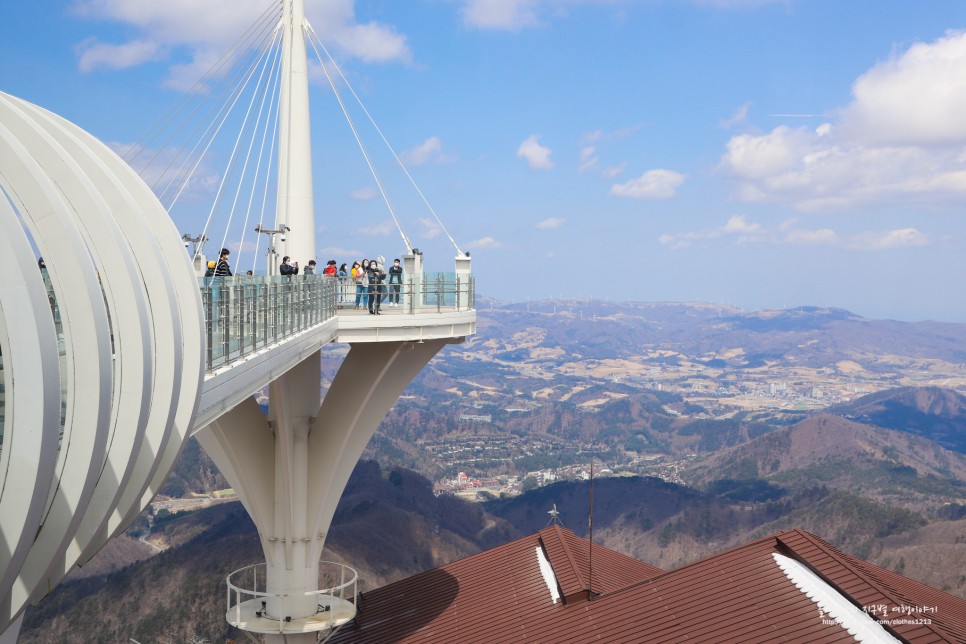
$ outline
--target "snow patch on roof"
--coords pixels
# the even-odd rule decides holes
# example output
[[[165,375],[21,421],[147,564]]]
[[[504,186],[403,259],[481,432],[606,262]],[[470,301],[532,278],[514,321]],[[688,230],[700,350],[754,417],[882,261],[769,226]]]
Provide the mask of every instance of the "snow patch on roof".
[[[538,546],[535,549],[541,574],[547,586],[554,604],[556,604],[560,597],[557,581],[551,565],[544,553],[542,548]]]
[[[849,632],[858,642],[874,644],[900,644],[898,640],[891,635],[867,613],[859,609],[835,589],[798,561],[777,553],[772,553],[774,560],[789,580],[803,593],[819,606],[820,612],[824,614],[821,618],[833,620]]]

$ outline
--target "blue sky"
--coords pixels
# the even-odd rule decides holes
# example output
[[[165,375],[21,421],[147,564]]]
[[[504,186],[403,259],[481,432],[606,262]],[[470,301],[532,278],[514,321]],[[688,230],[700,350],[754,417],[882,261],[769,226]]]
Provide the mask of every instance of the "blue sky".
[[[560,296],[656,301],[721,301],[748,309],[803,305],[839,306],[870,317],[966,322],[966,302],[960,286],[966,272],[966,7],[962,0],[783,0],[306,0],[309,19],[461,248],[471,251],[480,293],[511,301]],[[0,29],[0,89],[62,114],[117,148],[132,144],[235,37],[268,6],[263,0],[39,0],[5,4]],[[313,134],[319,260],[400,255],[403,246],[318,67],[313,65]],[[450,270],[455,251],[370,138],[401,222],[433,270]],[[171,213],[181,231],[197,235],[204,223],[203,196],[214,192],[219,171],[213,159],[190,201]],[[221,224],[232,244],[238,234]]]

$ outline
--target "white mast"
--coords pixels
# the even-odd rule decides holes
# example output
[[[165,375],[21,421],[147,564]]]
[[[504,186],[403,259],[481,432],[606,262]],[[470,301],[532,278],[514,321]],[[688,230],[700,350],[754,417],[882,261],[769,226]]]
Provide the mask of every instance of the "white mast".
[[[291,229],[277,245],[278,261],[287,254],[302,267],[316,257],[314,205],[312,181],[312,166],[307,64],[305,38],[304,0],[283,0],[283,48],[282,55],[283,72],[281,77],[278,178],[276,229],[284,225]]]

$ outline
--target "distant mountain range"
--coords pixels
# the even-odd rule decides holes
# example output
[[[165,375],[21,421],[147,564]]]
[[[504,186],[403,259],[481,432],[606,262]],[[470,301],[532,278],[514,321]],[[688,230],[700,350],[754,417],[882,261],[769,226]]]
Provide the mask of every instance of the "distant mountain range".
[[[726,305],[698,303],[634,303],[591,300],[547,301],[495,306],[479,310],[478,334],[466,347],[490,343],[491,349],[504,349],[493,357],[539,359],[541,350],[566,349],[559,359],[604,359],[637,356],[650,349],[660,349],[697,359],[720,360],[732,367],[757,368],[771,361],[793,361],[813,367],[827,366],[850,357],[869,355],[935,359],[961,364],[966,362],[966,324],[932,322],[907,322],[867,319],[842,309],[801,306],[787,309],[746,311]],[[521,342],[526,334],[531,336],[527,342]],[[738,352],[725,357],[732,348]]]
[[[960,542],[966,519],[929,523],[921,513],[888,505],[849,492],[813,487],[794,492],[771,484],[702,491],[651,478],[631,477],[594,480],[594,541],[666,569],[784,527],[796,526],[822,533],[845,550],[962,596],[966,591],[966,581],[961,576]],[[21,643],[61,641],[189,641],[192,637],[218,641],[243,638],[224,622],[224,578],[229,572],[262,559],[255,528],[237,501],[171,518],[163,523],[155,537],[172,544],[165,553],[111,572],[65,582],[27,612]],[[540,488],[515,498],[492,501],[481,507],[452,497],[434,497],[429,481],[412,472],[401,470],[382,471],[374,462],[359,463],[338,509],[323,558],[343,561],[359,570],[363,591],[545,528],[551,519],[548,510],[556,504],[565,526],[586,537],[590,512],[590,482],[564,482]]]
[[[586,536],[590,509],[590,483],[565,481],[480,505],[433,494],[432,483],[448,466],[426,446],[446,440],[473,455],[484,437],[489,449],[517,450],[492,459],[470,458],[458,466],[477,476],[488,466],[510,474],[595,454],[624,465],[651,458],[675,463],[676,483],[645,476],[618,476],[594,480],[594,540],[665,569],[782,528],[801,527],[858,556],[965,597],[961,552],[966,526],[966,412],[966,325],[868,320],[842,310],[809,307],[753,312],[709,304],[548,301],[481,307],[477,335],[442,352],[405,392],[377,433],[348,486],[336,514],[325,556],[350,562],[371,588],[543,528],[555,503],[567,528]],[[168,552],[112,573],[103,572],[62,585],[28,614],[22,641],[52,641],[83,625],[82,641],[149,641],[166,635],[182,642],[194,634],[219,642],[232,635],[223,621],[224,575],[262,558],[253,527],[236,503],[164,521],[154,537],[173,546]],[[185,451],[164,491],[172,496],[225,485],[196,443]],[[134,537],[114,543],[90,570],[105,571],[151,553]],[[329,347],[323,376],[330,380],[344,347]]]
[[[857,422],[888,428],[921,436],[959,453],[966,454],[966,397],[954,391],[937,387],[906,387],[867,395],[849,403],[829,408],[829,412]]]

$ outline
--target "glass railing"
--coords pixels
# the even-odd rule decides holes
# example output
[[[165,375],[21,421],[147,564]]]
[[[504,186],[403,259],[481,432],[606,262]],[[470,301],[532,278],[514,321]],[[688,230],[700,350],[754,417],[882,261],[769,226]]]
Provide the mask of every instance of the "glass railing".
[[[206,362],[209,371],[219,368],[265,347],[332,318],[336,312],[337,286],[335,279],[321,276],[307,276],[287,277],[223,277],[199,278],[205,321],[207,351]]]
[[[403,276],[399,282],[391,283],[387,280],[385,283],[370,287],[366,284],[357,282],[350,277],[338,277],[338,307],[344,309],[358,308],[362,309],[375,308],[376,303],[383,311],[397,309],[401,312],[414,313],[469,310],[475,308],[475,280],[471,275],[452,273],[424,273],[417,277]],[[374,307],[369,307],[370,299],[374,301]]]
[[[331,319],[339,309],[368,309],[370,301],[383,312],[394,311],[413,314],[471,309],[475,307],[475,281],[471,275],[451,273],[427,273],[414,277],[404,277],[400,282],[372,285],[356,283],[352,278],[339,278],[321,275],[301,276],[209,277],[199,278],[205,321],[207,348],[206,361],[208,372],[220,368],[295,334]]]

